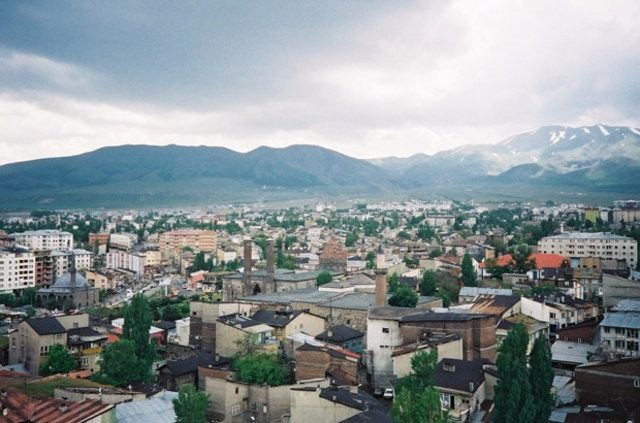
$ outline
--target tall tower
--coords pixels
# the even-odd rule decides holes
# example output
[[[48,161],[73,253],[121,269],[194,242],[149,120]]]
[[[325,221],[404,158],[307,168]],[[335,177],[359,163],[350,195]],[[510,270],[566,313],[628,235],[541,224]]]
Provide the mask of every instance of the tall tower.
[[[266,271],[265,288],[269,293],[269,291],[274,292],[276,291],[275,282],[275,259],[274,244],[274,240],[271,238],[267,240],[266,248],[267,246],[266,257]]]
[[[380,243],[377,251],[376,258],[376,267],[377,269],[381,269],[385,268],[386,260],[386,259],[382,243]]]
[[[387,270],[378,268],[379,269],[375,269],[375,306],[387,306]]]
[[[252,240],[249,238],[245,238],[243,241],[243,261],[244,269],[242,277],[243,281],[244,289],[244,294],[247,295],[252,292],[251,282],[252,262]]]

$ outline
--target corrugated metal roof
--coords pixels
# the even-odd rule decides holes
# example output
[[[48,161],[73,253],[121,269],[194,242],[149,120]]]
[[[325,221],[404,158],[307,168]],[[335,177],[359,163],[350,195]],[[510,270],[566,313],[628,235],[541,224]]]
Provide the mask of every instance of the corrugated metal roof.
[[[171,423],[175,422],[176,418],[173,406],[172,400],[178,397],[178,392],[165,391],[161,392],[146,400],[142,401],[136,401],[118,404],[116,407],[116,418],[119,423]]]
[[[615,312],[613,313],[609,313],[599,325],[603,326],[624,328],[635,329],[640,329],[640,313],[626,312]]]

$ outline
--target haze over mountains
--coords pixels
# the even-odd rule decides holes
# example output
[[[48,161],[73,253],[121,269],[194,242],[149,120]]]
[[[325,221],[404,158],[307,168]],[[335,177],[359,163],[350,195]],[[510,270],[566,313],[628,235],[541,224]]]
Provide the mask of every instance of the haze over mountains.
[[[124,207],[198,205],[220,202],[261,201],[359,196],[391,197],[435,194],[451,198],[467,197],[531,199],[536,193],[571,192],[600,196],[618,194],[640,194],[640,129],[597,125],[577,128],[550,125],[527,133],[516,135],[494,145],[469,145],[431,155],[420,154],[405,158],[357,159],[317,146],[297,145],[279,149],[264,146],[244,154],[220,147],[201,147],[129,145],[103,148],[77,156],[37,160],[0,166],[0,208]]]

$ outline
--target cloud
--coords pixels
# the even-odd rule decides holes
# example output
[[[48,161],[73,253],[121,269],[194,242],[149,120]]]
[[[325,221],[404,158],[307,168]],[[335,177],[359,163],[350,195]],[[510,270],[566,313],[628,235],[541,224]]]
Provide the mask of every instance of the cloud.
[[[20,76],[23,78],[27,75],[36,78],[41,81],[52,83],[61,88],[72,88],[85,86],[94,83],[98,78],[97,73],[76,65],[53,60],[43,56],[5,49],[0,49],[0,75],[11,76]]]
[[[581,125],[600,123],[640,126],[640,55],[636,54],[640,39],[640,1],[589,2],[508,2],[489,0],[478,2],[463,1],[403,3],[341,28],[334,28],[336,41],[286,55],[280,45],[262,45],[239,65],[214,55],[200,39],[198,54],[188,56],[194,60],[203,55],[201,69],[211,66],[233,69],[248,79],[242,94],[222,83],[212,86],[188,73],[198,65],[181,66],[169,63],[165,74],[151,74],[144,88],[155,87],[162,92],[162,81],[171,81],[172,91],[198,86],[200,99],[197,107],[182,103],[160,103],[114,79],[123,77],[108,72],[15,50],[0,50],[0,76],[26,73],[55,87],[28,87],[5,85],[0,94],[0,124],[6,131],[0,135],[0,162],[77,153],[102,146],[129,143],[151,144],[222,145],[243,152],[264,144],[279,147],[297,143],[314,143],[362,158],[390,155],[406,156],[418,152],[433,153],[465,144],[494,142],[548,124]],[[95,88],[100,85],[119,90],[114,97]],[[261,76],[270,85],[263,87],[250,77],[254,74]],[[75,94],[80,88],[93,94],[80,97]],[[215,41],[224,45],[223,33]],[[162,67],[154,67],[153,72],[164,72]],[[166,98],[174,98],[173,92],[166,92]]]

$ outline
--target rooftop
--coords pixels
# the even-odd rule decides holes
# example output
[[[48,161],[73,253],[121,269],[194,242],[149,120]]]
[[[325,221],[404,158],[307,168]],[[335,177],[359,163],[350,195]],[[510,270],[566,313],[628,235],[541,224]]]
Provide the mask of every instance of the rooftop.
[[[627,240],[632,241],[632,238],[613,234],[605,232],[596,232],[592,233],[584,232],[566,232],[558,235],[550,236],[543,238],[543,239],[588,239],[592,240],[599,239],[606,239]]]
[[[252,317],[252,319],[258,322],[266,324],[273,327],[282,327],[286,326],[294,319],[303,312],[299,310],[294,310],[287,309],[283,310],[271,311],[265,310],[261,310],[256,312]]]
[[[588,355],[596,350],[598,346],[585,343],[580,343],[567,341],[557,340],[551,346],[552,361],[573,364],[583,364],[588,362]]]
[[[331,342],[336,343],[341,343],[348,340],[364,337],[364,333],[357,330],[346,325],[337,325],[329,330],[325,331],[314,337],[318,340]]]
[[[64,333],[67,331],[60,322],[54,317],[44,317],[42,318],[35,318],[27,319],[26,322],[38,335],[46,335]]]
[[[178,397],[178,392],[163,391],[144,401],[136,401],[123,403],[116,405],[116,421],[119,423],[171,423],[175,422],[176,418],[173,406],[172,400]]]
[[[633,329],[640,329],[640,313],[630,312],[614,312],[606,315],[604,319],[600,324],[602,326],[615,327]]]
[[[636,312],[640,313],[640,300],[625,299],[620,301],[619,301],[617,305],[612,308],[612,311],[619,312]]]
[[[432,376],[434,387],[456,390],[470,393],[474,393],[484,381],[484,371],[483,367],[484,361],[479,359],[470,361],[455,359],[443,358],[438,364]]]

